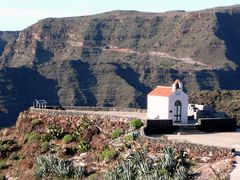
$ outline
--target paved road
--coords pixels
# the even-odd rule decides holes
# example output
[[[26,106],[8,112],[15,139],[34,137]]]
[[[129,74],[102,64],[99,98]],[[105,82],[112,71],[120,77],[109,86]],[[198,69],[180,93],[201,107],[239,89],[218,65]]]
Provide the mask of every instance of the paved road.
[[[240,132],[228,132],[224,133],[214,133],[204,134],[184,135],[167,135],[168,137],[168,139],[172,139],[181,141],[185,141],[186,140],[193,143],[208,145],[214,146],[218,146],[228,148],[235,148],[237,152],[235,168],[234,169],[230,175],[230,179],[233,180],[239,180],[240,178]]]
[[[199,134],[195,134],[177,135],[173,134],[171,135],[167,135],[169,139],[173,139],[182,141],[186,140],[194,143],[207,145],[218,146],[228,148],[234,148],[237,150],[235,151],[240,151],[240,132],[226,132],[224,133],[213,133]]]

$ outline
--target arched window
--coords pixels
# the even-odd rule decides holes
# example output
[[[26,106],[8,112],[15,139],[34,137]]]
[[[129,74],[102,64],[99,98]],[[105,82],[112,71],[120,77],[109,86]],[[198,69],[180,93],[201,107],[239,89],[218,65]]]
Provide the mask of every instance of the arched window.
[[[175,112],[174,116],[175,118],[175,122],[181,122],[181,117],[182,109],[182,105],[181,100],[180,102],[179,100],[175,102]]]

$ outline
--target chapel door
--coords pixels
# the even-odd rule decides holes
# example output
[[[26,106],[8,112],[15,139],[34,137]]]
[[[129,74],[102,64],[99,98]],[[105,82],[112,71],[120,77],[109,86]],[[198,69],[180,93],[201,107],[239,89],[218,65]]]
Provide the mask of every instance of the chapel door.
[[[174,119],[175,117],[174,121],[177,122],[181,122],[182,108],[181,100],[180,102],[179,100],[175,102],[175,110]]]

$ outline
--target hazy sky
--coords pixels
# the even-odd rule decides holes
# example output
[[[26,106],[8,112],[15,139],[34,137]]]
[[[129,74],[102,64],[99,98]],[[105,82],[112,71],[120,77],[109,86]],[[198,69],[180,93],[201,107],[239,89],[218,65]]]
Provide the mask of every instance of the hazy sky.
[[[187,10],[185,11],[197,10],[219,6],[224,6],[231,5],[240,4],[240,0],[0,0],[0,30],[21,30],[34,23],[41,19],[48,17],[56,17],[77,16],[94,14],[114,10],[135,10],[149,12],[162,12],[172,10]]]

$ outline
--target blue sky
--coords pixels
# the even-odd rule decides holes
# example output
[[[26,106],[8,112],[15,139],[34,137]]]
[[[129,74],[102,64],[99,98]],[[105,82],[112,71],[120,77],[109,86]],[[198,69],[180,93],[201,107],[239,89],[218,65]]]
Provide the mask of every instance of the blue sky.
[[[78,16],[94,14],[114,10],[135,10],[149,12],[162,12],[172,10],[184,10],[188,11],[197,10],[219,6],[224,6],[231,5],[240,4],[240,0],[0,0],[0,30],[21,30],[34,23],[41,19],[48,17],[57,17]]]

